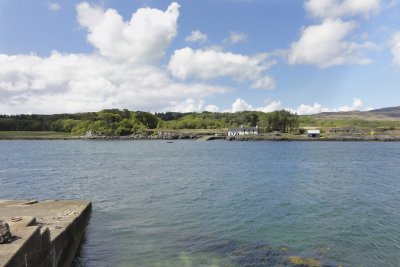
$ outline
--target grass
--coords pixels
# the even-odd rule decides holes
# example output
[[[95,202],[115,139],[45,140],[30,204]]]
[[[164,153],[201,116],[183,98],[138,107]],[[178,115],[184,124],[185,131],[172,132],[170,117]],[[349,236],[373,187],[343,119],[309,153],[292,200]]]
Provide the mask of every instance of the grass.
[[[359,118],[338,118],[322,117],[324,118],[317,117],[305,116],[300,118],[300,127],[316,127],[323,128],[342,127],[365,128],[371,128],[378,129],[376,128],[385,129],[400,129],[400,120],[399,118],[388,120],[390,119],[380,119],[372,120],[371,118],[367,119]]]
[[[0,131],[0,139],[67,139],[75,137],[70,133],[61,132],[47,131]]]

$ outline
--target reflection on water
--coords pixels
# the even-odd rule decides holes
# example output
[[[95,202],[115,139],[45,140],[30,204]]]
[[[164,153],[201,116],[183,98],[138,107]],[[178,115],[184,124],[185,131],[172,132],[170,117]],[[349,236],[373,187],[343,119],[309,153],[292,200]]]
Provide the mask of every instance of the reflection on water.
[[[0,199],[28,198],[37,200],[79,198],[93,200],[93,211],[77,265],[86,267],[119,266],[303,266],[309,265],[336,266],[400,266],[400,143],[280,142],[206,142],[178,141],[171,144],[161,141],[0,141]]]

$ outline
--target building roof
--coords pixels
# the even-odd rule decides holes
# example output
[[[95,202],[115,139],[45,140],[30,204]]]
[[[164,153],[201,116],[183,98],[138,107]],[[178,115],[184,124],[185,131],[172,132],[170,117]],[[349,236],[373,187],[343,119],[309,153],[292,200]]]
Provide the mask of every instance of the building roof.
[[[320,130],[308,130],[307,133],[310,134],[320,134]]]

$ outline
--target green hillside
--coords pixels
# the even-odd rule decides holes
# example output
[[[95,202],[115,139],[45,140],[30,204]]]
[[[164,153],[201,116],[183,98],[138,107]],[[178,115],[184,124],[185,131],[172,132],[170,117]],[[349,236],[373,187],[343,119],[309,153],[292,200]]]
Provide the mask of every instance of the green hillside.
[[[283,110],[268,113],[252,111],[247,111],[232,113],[213,113],[209,112],[195,113],[186,113],[170,112],[153,114],[148,112],[112,109],[108,109],[97,112],[91,112],[71,114],[33,115],[0,115],[0,131],[4,131],[0,136],[4,136],[34,133],[36,137],[41,133],[51,135],[63,133],[69,136],[77,136],[84,135],[89,131],[95,135],[108,136],[126,136],[134,134],[147,135],[157,131],[184,131],[192,133],[219,132],[225,132],[229,128],[244,126],[259,126],[260,133],[281,132],[295,134],[302,134],[308,128],[319,128],[323,130],[336,127],[343,127],[360,128],[383,131],[392,130],[400,130],[400,107],[395,107],[363,112],[357,111],[322,113],[314,115],[302,116]]]

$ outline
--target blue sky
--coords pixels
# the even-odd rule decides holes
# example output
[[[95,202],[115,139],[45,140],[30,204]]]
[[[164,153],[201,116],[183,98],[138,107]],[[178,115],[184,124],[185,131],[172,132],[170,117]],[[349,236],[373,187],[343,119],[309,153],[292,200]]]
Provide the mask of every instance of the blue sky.
[[[0,113],[47,113],[93,111],[105,108],[127,108],[133,110],[164,111],[229,111],[252,110],[270,111],[285,108],[301,114],[310,114],[324,111],[359,110],[399,105],[400,63],[400,2],[395,0],[241,0],[163,1],[159,0],[137,1],[61,1],[0,0]]]

